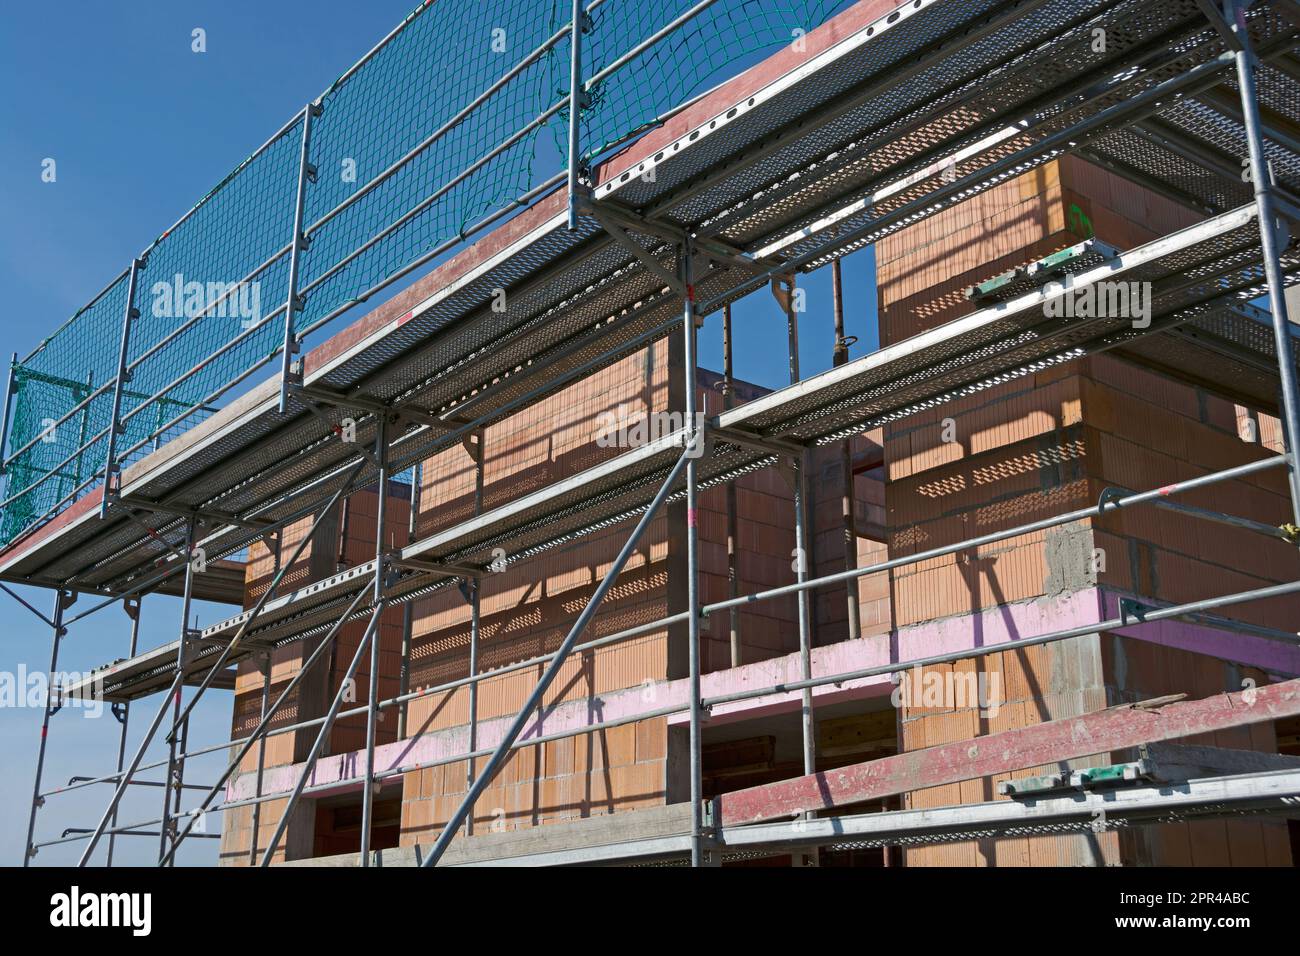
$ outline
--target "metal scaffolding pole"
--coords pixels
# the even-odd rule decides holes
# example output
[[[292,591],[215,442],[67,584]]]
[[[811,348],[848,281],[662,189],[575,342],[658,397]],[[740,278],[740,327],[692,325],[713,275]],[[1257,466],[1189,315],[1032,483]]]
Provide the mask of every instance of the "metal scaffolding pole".
[[[728,597],[735,598],[739,593],[737,531],[737,514],[738,510],[736,481],[726,482]],[[734,408],[734,360],[731,304],[727,303],[723,310],[723,372],[722,391],[724,411]],[[738,667],[743,663],[738,608],[733,608],[728,615],[729,633],[730,667]]]
[[[1225,0],[1224,11],[1238,44],[1234,55],[1248,150],[1250,171],[1257,208],[1262,256],[1269,294],[1275,347],[1279,367],[1284,449],[1293,456],[1300,441],[1300,396],[1297,386],[1286,298],[1286,286],[1280,265],[1279,231],[1281,227],[1275,211],[1271,172],[1264,147],[1255,75],[1258,61],[1251,49],[1245,14],[1248,4],[1241,0]],[[1288,470],[1294,525],[1300,529],[1300,461],[1293,460]]]
[[[168,760],[166,769],[159,853],[160,862],[166,858],[170,840],[174,835],[174,822],[171,815],[171,806],[174,787],[176,799],[180,797],[179,780],[177,772],[177,733],[188,726],[188,709],[182,714],[182,701],[185,670],[189,647],[190,627],[189,618],[192,602],[195,569],[194,562],[194,547],[195,523],[191,520],[186,524],[185,557],[187,562],[183,588],[180,635],[178,645],[176,663],[177,676],[181,679],[174,687],[172,729],[168,736]]]
[[[581,166],[580,125],[581,111],[587,104],[582,79],[582,36],[586,29],[586,17],[582,0],[573,0],[571,8],[570,37],[571,48],[570,65],[570,88],[569,92],[567,193],[568,199],[568,230],[575,231],[578,223],[578,197]]]
[[[300,798],[333,727],[344,697],[348,692],[358,666],[372,639],[377,640],[376,632],[386,603],[382,599],[374,606],[370,620],[355,653],[332,701],[324,722],[314,742],[292,793],[287,802],[276,829],[260,863],[260,867],[268,867]]]
[[[805,452],[792,459],[792,486],[795,526],[795,560],[796,583],[802,585],[809,580],[809,540],[807,524]],[[789,379],[791,386],[800,382],[799,337],[795,276],[791,274],[788,280],[788,294],[783,301],[787,320]],[[800,665],[802,678],[811,678],[811,615],[807,587],[797,590]],[[802,696],[801,715],[802,750],[804,774],[815,773],[815,731],[811,689],[805,689]]]
[[[609,569],[604,578],[586,605],[526,701],[517,714],[502,740],[490,756],[487,764],[445,826],[430,853],[421,865],[426,867],[435,865],[455,836],[466,815],[495,774],[532,714],[536,710],[574,645],[594,616],[597,609],[612,586],[656,514],[685,468],[691,452],[689,448],[679,458]]]
[[[260,669],[263,681],[259,715],[259,726],[264,726],[268,719],[269,702],[273,671],[271,652],[263,653]],[[261,802],[253,806],[250,834],[249,866],[256,866],[261,812]],[[255,795],[260,797],[264,780],[266,749],[266,738],[263,734],[258,740],[259,745],[255,783]],[[174,845],[178,845],[184,833],[178,837]]]
[[[378,715],[377,701],[378,697],[381,638],[377,632],[370,644],[366,731],[366,753],[360,845],[361,867],[368,867],[372,832],[375,789],[374,773],[375,743]],[[379,465],[377,490],[375,564],[373,587],[373,600],[377,607],[382,606],[388,566],[384,541],[388,491],[388,447],[386,436],[388,423],[381,417],[376,430],[375,452]]]
[[[129,347],[132,322],[140,317],[140,313],[135,304],[139,272],[146,266],[146,259],[142,257],[132,260],[129,270],[126,305],[124,314],[109,422],[103,480],[104,484],[100,507],[100,518],[104,519],[107,515],[111,497],[115,493],[114,482],[119,470],[116,458],[118,436],[125,431],[125,427],[121,420],[121,410],[124,387],[131,377],[128,368]]]
[[[704,833],[702,771],[702,727],[700,679],[701,675],[699,566],[699,532],[697,463],[703,438],[697,415],[697,334],[692,263],[694,249],[689,239],[680,248],[682,281],[686,291],[683,302],[684,374],[684,425],[687,430],[686,469],[688,661],[689,695],[689,723],[691,826],[691,866],[704,866]]]
[[[296,189],[293,230],[290,246],[283,344],[279,405],[279,411],[282,415],[288,410],[289,386],[293,378],[294,357],[299,350],[295,319],[296,313],[302,310],[304,303],[299,291],[299,279],[301,268],[301,253],[307,250],[310,241],[303,231],[307,184],[316,180],[316,171],[309,159],[313,118],[322,111],[318,101],[306,105],[301,112],[303,126],[300,147],[300,159]]]
[[[55,593],[55,605],[52,617],[52,637],[50,661],[47,673],[46,698],[43,712],[27,834],[23,864],[26,868],[36,852],[34,844],[34,834],[37,811],[44,801],[40,793],[51,716],[59,709],[54,688],[55,677],[61,643],[66,631],[63,622],[64,611],[75,599],[75,593],[59,590]]]
[[[18,352],[12,353],[7,375],[3,408],[0,414],[0,475],[5,474],[7,461],[5,454],[12,420],[11,415],[14,397],[16,393],[16,371],[18,363]]]
[[[476,579],[467,579],[464,584],[469,590],[471,609],[471,621],[468,670],[470,678],[477,678],[479,664],[479,646],[481,638],[481,623],[480,582]],[[482,513],[484,482],[484,431],[479,431],[474,442],[475,476],[474,514],[477,518]],[[469,721],[469,749],[472,753],[477,747],[479,680],[470,681],[468,693]],[[475,778],[477,763],[472,757],[467,761],[466,786],[471,787]],[[472,804],[465,818],[465,835],[473,835],[474,809]]]
[[[142,604],[138,596],[133,602],[129,598],[123,600],[123,609],[131,621],[129,645],[127,659],[133,658],[137,652],[140,617]],[[129,723],[130,701],[123,702],[120,714],[114,709],[114,714],[120,722],[120,735],[117,762],[117,772],[121,772],[125,759]],[[112,866],[116,834],[110,832],[108,845],[106,866]],[[118,822],[116,809],[111,818],[110,827],[116,828]]]
[[[843,525],[845,569],[850,570],[857,568],[856,493],[852,456],[853,437],[849,436],[841,443],[841,467],[843,486],[841,506]],[[855,340],[845,334],[841,257],[836,257],[831,263],[833,307],[835,339],[831,367],[840,367],[849,361],[849,346]],[[852,582],[846,585],[847,637],[851,640],[860,637],[861,631],[859,598],[857,584]]]
[[[407,694],[410,688],[410,674],[411,648],[414,620],[414,602],[403,602],[402,639],[399,668],[399,696]],[[423,479],[423,462],[419,462],[412,470],[412,481],[408,513],[408,530],[407,543],[414,542],[417,529],[417,517],[419,512],[422,492],[421,486]],[[401,704],[398,711],[396,735],[398,739],[405,739],[407,731],[408,705]]]

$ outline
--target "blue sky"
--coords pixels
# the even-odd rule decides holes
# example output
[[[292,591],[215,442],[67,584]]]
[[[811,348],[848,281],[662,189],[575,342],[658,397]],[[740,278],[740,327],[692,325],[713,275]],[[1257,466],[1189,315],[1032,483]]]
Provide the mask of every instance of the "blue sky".
[[[0,351],[27,354],[239,162],[409,13],[414,0],[261,0],[66,0],[56,5],[5,3],[0,13],[0,277],[6,292]],[[0,806],[0,864],[21,862],[41,715],[39,709],[0,706]],[[107,713],[95,721],[67,709],[53,718],[43,789],[65,783],[72,774],[103,774],[115,767],[119,727]],[[764,291],[736,306],[736,375],[769,387],[785,384],[785,322]],[[59,670],[83,670],[126,655],[129,621],[119,608],[108,608],[73,626],[65,642]],[[49,628],[7,596],[0,596],[0,673],[44,670],[48,663]],[[829,269],[807,278],[808,308],[800,331],[803,375],[829,368],[832,339]],[[845,259],[847,331],[860,338],[854,357],[876,346],[872,257],[869,250]],[[38,817],[38,839],[52,839],[63,827],[93,827],[111,791],[102,785],[51,798]],[[145,600],[140,647],[154,647],[176,638],[180,601],[153,595]],[[229,735],[230,696],[206,695],[191,725],[191,741],[213,744]],[[124,802],[123,822],[154,818],[161,802],[157,788],[140,788]],[[128,837],[119,842],[114,862],[144,864],[156,858],[156,840]],[[701,337],[701,364],[721,367],[720,318],[709,318]],[[186,841],[181,864],[213,863],[215,841]],[[81,849],[76,844],[42,850],[37,864],[74,863]],[[222,767],[216,756],[191,762],[188,780],[214,780]],[[135,742],[160,702],[156,696],[137,704],[131,722]],[[54,596],[50,592],[24,588],[19,591],[48,616]],[[195,605],[199,624],[227,617],[229,607]],[[191,52],[191,30],[206,30],[207,53]],[[42,182],[42,161],[57,162],[57,182]],[[94,603],[84,596],[70,614]],[[155,745],[150,760],[165,753]]]

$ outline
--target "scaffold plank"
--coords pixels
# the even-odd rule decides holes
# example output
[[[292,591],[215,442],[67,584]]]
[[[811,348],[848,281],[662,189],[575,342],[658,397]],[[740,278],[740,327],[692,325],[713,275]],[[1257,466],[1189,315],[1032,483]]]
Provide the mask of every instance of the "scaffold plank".
[[[737,826],[788,817],[808,811],[831,809],[941,785],[1050,764],[1064,760],[1122,750],[1151,742],[1175,740],[1300,714],[1300,679],[1191,701],[1183,701],[1157,706],[1129,705],[941,745],[801,777],[723,794],[713,802],[721,826]]]

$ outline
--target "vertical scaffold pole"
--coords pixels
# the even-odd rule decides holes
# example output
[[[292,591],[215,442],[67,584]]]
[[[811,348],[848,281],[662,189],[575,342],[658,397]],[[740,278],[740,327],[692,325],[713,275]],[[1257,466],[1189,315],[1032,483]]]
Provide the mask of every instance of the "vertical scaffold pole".
[[[408,601],[403,603],[403,614],[401,656],[399,667],[399,697],[404,697],[410,691],[410,678],[411,646],[413,634],[415,601]],[[408,515],[408,542],[415,541],[422,492],[423,462],[416,464],[412,472],[412,481]],[[407,732],[407,721],[409,702],[403,701],[397,708],[397,739],[405,739]]]
[[[465,581],[470,593],[471,622],[468,672],[471,678],[478,674],[479,646],[481,635],[480,584],[476,578]],[[484,467],[484,433],[481,429],[477,434],[474,445],[475,475],[474,516],[478,518],[482,514]],[[474,680],[468,688],[469,724],[469,752],[473,753],[477,748],[477,729],[479,682]],[[477,765],[476,759],[471,757],[467,762],[467,788],[473,784]],[[473,835],[474,808],[471,804],[465,819],[465,835]]]
[[[270,694],[274,668],[273,654],[268,650],[261,657],[261,672],[263,683],[258,728],[263,728],[269,723]],[[258,851],[262,804],[260,800],[252,805],[252,815],[248,866],[256,866]],[[261,797],[264,778],[266,751],[266,736],[255,734],[258,744],[258,754],[255,787],[255,797]],[[273,554],[273,574],[279,574],[282,567],[284,535],[281,529],[274,534],[275,542]],[[174,844],[173,852],[189,831],[188,825]],[[205,803],[198,812],[202,812],[207,808]],[[306,664],[299,672],[306,669]]]
[[[189,617],[192,605],[195,564],[194,558],[195,524],[191,519],[186,526],[185,553],[186,566],[183,590],[180,634],[176,662],[176,680],[174,684],[172,704],[172,729],[168,736],[168,758],[163,790],[163,811],[160,832],[159,862],[166,859],[173,834],[174,820],[172,812],[173,789],[177,798],[181,793],[179,777],[177,772],[178,736],[182,728],[182,702],[185,668],[188,662],[190,627]]]
[[[263,682],[259,718],[259,728],[267,723],[273,670],[272,654],[268,651],[263,654],[260,666]],[[250,837],[249,866],[257,865],[258,839],[262,804],[259,800],[252,805],[252,816]],[[266,735],[259,735],[257,739],[259,748],[258,753],[254,797],[261,798],[264,781],[266,750]]]
[[[568,143],[568,228],[571,232],[577,228],[579,176],[581,163],[580,150],[580,114],[585,105],[585,96],[582,86],[582,36],[585,31],[585,13],[582,0],[573,0],[571,10],[570,42],[571,47]]]
[[[367,705],[365,777],[364,782],[360,853],[361,867],[369,868],[375,793],[374,769],[375,765],[375,740],[377,732],[380,653],[382,626],[376,626],[376,634],[370,644]],[[388,459],[387,421],[381,413],[377,422],[375,455],[378,463],[375,557],[375,570],[373,586],[373,600],[376,606],[382,606],[388,567],[384,542],[389,478]]]
[[[738,510],[736,481],[727,481],[726,486],[728,589],[728,600],[735,600],[739,595],[737,532],[737,514]],[[722,393],[724,409],[729,410],[734,406],[734,365],[731,306],[729,302],[723,309],[723,360],[724,372]],[[730,667],[739,667],[743,662],[739,625],[739,607],[733,606],[728,611],[729,629]]]
[[[792,486],[795,523],[795,559],[796,582],[801,584],[807,580],[809,557],[805,476],[805,453],[793,459],[793,477]],[[788,341],[789,383],[795,386],[800,380],[799,337],[795,279],[792,275],[789,279],[788,294],[784,301],[787,321]],[[798,621],[801,676],[803,680],[811,680],[811,616],[807,589],[798,591]],[[802,691],[801,719],[804,774],[815,773],[815,736],[813,718],[812,690],[806,687]]]
[[[300,149],[300,160],[295,199],[293,230],[289,254],[287,292],[285,310],[279,412],[284,415],[288,405],[289,387],[292,380],[294,359],[299,347],[296,337],[295,317],[304,304],[298,290],[301,258],[301,252],[306,251],[309,241],[303,231],[307,183],[315,180],[315,169],[309,161],[310,143],[313,120],[321,109],[318,103],[309,103],[302,111],[303,125]]]
[[[116,458],[118,437],[126,428],[121,422],[122,399],[125,386],[130,379],[128,360],[132,323],[141,316],[135,304],[139,273],[145,267],[146,259],[142,257],[132,260],[128,277],[127,298],[122,327],[109,422],[100,509],[100,519],[106,518],[112,495],[117,491],[115,483],[120,470]]]
[[[1283,275],[1281,271],[1278,238],[1279,222],[1273,205],[1272,182],[1262,135],[1255,75],[1257,61],[1251,49],[1245,17],[1246,4],[1241,0],[1226,0],[1224,9],[1232,30],[1240,42],[1235,57],[1245,133],[1249,152],[1249,164],[1257,207],[1263,262],[1269,293],[1276,353],[1279,365],[1285,449],[1293,458],[1288,469],[1294,524],[1300,527],[1300,461],[1295,460],[1300,439],[1300,397],[1298,393]]]
[[[130,636],[127,660],[133,659],[137,651],[142,600],[138,597],[133,600],[129,598],[123,600],[123,609],[131,621]],[[119,716],[115,713],[120,723],[120,735],[116,769],[117,773],[121,774],[124,764],[129,724],[130,702],[124,702]],[[107,854],[107,866],[112,867],[116,833],[112,832],[117,828],[118,816],[116,808],[111,818]]]
[[[703,839],[702,742],[699,567],[699,530],[697,462],[704,438],[699,427],[697,409],[697,337],[693,275],[693,247],[689,239],[681,247],[681,276],[685,291],[683,308],[684,362],[684,414],[686,430],[687,596],[688,626],[690,787],[691,811],[691,866],[704,866]]]
[[[8,441],[12,420],[12,411],[16,394],[18,359],[18,352],[12,352],[8,370],[2,420],[0,420],[0,478],[8,474],[8,461],[6,457]],[[8,482],[6,478],[0,485],[0,488],[8,488]],[[0,500],[7,497],[7,493],[0,496]],[[0,506],[0,517],[5,509]]]
[[[7,461],[5,457],[11,424],[11,412],[15,393],[16,377],[16,372],[18,365],[18,353],[14,351],[11,355],[8,372],[2,416],[0,420],[0,475],[5,474]]]
[[[26,868],[36,853],[34,845],[34,834],[37,812],[43,801],[40,792],[51,717],[58,709],[54,685],[61,643],[66,631],[63,625],[64,610],[76,599],[74,593],[57,590],[52,620],[52,640],[50,661],[47,673],[46,698],[43,712],[27,834],[23,863]]]
[[[852,437],[844,439],[841,448],[841,468],[844,487],[841,500],[846,572],[857,568],[857,548],[855,486],[852,458]],[[850,340],[845,334],[845,328],[841,261],[838,257],[832,260],[832,287],[835,341],[832,359],[832,367],[840,367],[848,361]],[[858,581],[848,581],[846,588],[848,639],[857,639],[861,633]]]

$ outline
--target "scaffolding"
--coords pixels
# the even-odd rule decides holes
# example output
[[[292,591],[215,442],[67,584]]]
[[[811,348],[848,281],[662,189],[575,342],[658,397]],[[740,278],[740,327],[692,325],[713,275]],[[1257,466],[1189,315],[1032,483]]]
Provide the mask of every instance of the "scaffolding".
[[[139,342],[140,290],[180,225],[201,231],[206,200],[143,254],[79,315],[116,314],[121,324],[116,374],[103,382],[64,375],[60,423],[79,420],[77,445],[29,462],[40,435],[10,430],[9,409],[35,364],[15,365],[6,406],[6,535],[0,579],[55,590],[52,627],[51,680],[68,627],[120,602],[133,620],[129,656],[54,694],[44,711],[25,863],[43,846],[84,841],[81,865],[118,834],[155,834],[166,866],[206,812],[288,799],[270,845],[252,850],[268,866],[300,798],[350,785],[363,792],[360,865],[370,866],[375,784],[424,767],[471,759],[472,784],[434,844],[411,854],[411,862],[619,862],[688,858],[694,866],[783,847],[898,844],[1081,825],[1092,807],[1006,803],[818,819],[826,805],[806,798],[782,805],[783,822],[728,815],[728,795],[702,799],[701,726],[710,709],[744,699],[799,694],[804,780],[814,779],[813,688],[1102,631],[1188,617],[1293,646],[1297,636],[1215,616],[1224,607],[1300,592],[1300,580],[1168,606],[1125,608],[1114,618],[989,646],[840,673],[813,672],[810,597],[815,589],[1133,506],[1170,509],[1295,543],[1300,530],[1298,365],[1284,291],[1300,277],[1300,144],[1289,131],[1300,119],[1300,7],[1291,0],[1217,6],[1207,0],[863,0],[840,15],[838,30],[812,33],[736,78],[704,92],[674,88],[632,105],[617,89],[645,87],[646,70],[681,63],[700,83],[716,78],[713,44],[748,5],[714,0],[662,11],[662,24],[624,15],[615,0],[575,1],[563,22],[520,16],[532,52],[502,74],[497,65],[425,139],[392,145],[400,158],[346,199],[329,195],[318,172],[337,159],[350,89],[367,110],[430,18],[426,4],[240,167],[230,184],[272,154],[290,235],[238,246],[246,282],[274,268],[284,304],[221,348],[250,356],[178,400],[177,384],[212,367],[162,368],[153,391],[124,385],[172,339]],[[1154,349],[1181,372],[1279,414],[1285,453],[1153,490],[1108,489],[1096,506],[818,578],[800,567],[794,584],[704,605],[698,590],[697,494],[773,464],[789,470],[797,550],[807,553],[809,450],[1043,368],[1112,349],[1140,360]],[[1205,213],[1203,222],[1128,251],[1086,241],[1059,261],[981,291],[981,308],[965,317],[806,379],[798,371],[797,277],[1064,154],[1073,152]],[[690,803],[634,822],[659,833],[579,837],[561,854],[531,854],[489,834],[458,842],[478,798],[511,750],[669,713],[689,718]],[[485,512],[482,508],[482,429],[651,344],[682,335],[684,428]],[[478,579],[493,570],[633,518],[636,526],[556,651],[489,671],[478,668]],[[684,698],[574,730],[547,733],[536,708],[569,655],[682,624],[690,663]],[[701,318],[769,287],[788,318],[790,385],[696,421],[696,343]],[[541,664],[546,670],[499,740],[482,747],[472,702],[468,753],[379,767],[374,736],[380,710]],[[468,674],[455,680],[377,700],[378,626],[383,611],[458,586],[473,610]],[[700,623],[751,602],[797,596],[800,679],[710,698],[701,693]],[[583,633],[651,521],[671,501],[685,501],[689,589],[685,610],[591,641]],[[117,706],[163,692],[140,746],[127,758],[125,719],[115,772],[41,790],[48,729],[61,701],[98,684]],[[397,549],[382,547],[389,479],[458,444],[478,449],[475,514]],[[187,720],[207,690],[233,687],[231,665],[325,635],[274,702],[267,681],[258,726],[244,739],[191,748]],[[1278,812],[1300,793],[1294,770],[1195,781],[1175,798],[1155,787],[1131,789],[1116,816],[1138,822],[1204,814]],[[318,517],[252,608],[197,632],[187,627],[192,601],[211,593],[204,567],[313,514]],[[279,588],[333,503],[371,486],[378,489],[377,549],[372,559],[285,595]],[[350,678],[370,655],[368,703],[345,711],[341,688],[322,717],[269,730],[273,717],[348,622],[368,622],[346,672]],[[502,156],[513,157],[506,194],[463,200],[453,235],[428,228],[333,297],[319,290]],[[1277,527],[1177,503],[1178,494],[1275,467],[1287,472],[1293,520]],[[319,728],[291,789],[262,792],[234,798],[226,787],[243,759],[271,735]],[[1151,284],[1153,320],[1054,317],[1048,305],[1073,291],[1119,279]],[[37,840],[37,812],[49,796],[108,782],[114,793],[95,827]],[[307,353],[309,334],[417,269],[436,262],[429,299],[391,302]],[[181,581],[182,631],[173,644],[138,653],[139,596]],[[358,713],[368,718],[362,771],[344,780],[313,776],[333,725]],[[160,817],[120,825],[118,804],[143,770],[165,770]],[[536,183],[525,143],[564,116],[566,169]],[[1271,709],[1215,716],[1216,728],[1300,713],[1296,681],[1272,686]],[[394,188],[400,197],[329,240],[315,234],[360,200]],[[235,746],[235,756],[212,786],[185,783],[185,759]],[[402,171],[454,129],[465,143],[400,186]],[[118,446],[136,412],[168,401],[182,412]],[[211,404],[278,357],[281,372],[218,409]],[[790,20],[774,17],[748,34],[748,53],[768,47]],[[797,12],[809,29],[843,4],[806,3]],[[532,76],[536,83],[502,108],[495,94]],[[161,738],[167,759],[146,765],[146,749]],[[104,452],[104,464],[88,477],[80,459]],[[509,217],[475,246],[445,254]],[[42,509],[21,504],[43,487]],[[1272,314],[1250,304],[1267,294]],[[81,595],[93,606],[69,615]]]

